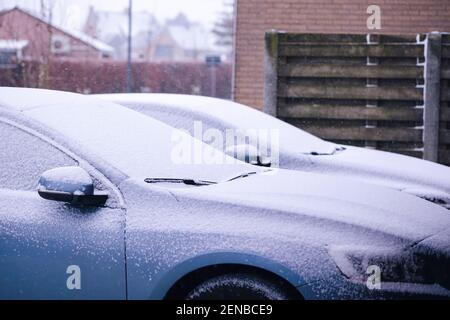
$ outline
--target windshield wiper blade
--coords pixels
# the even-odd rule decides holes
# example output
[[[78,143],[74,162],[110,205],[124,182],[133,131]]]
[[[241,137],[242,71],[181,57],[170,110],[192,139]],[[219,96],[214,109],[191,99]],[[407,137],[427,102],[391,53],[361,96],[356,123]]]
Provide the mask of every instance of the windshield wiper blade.
[[[316,151],[312,151],[308,153],[305,154],[307,154],[315,156],[322,156],[333,155],[337,153],[338,152],[345,151],[346,149],[346,148],[342,146],[337,146],[339,147],[335,147],[332,153],[325,153]]]
[[[218,184],[218,182],[209,181],[193,179],[171,178],[146,178],[144,181],[151,184],[158,183],[175,183],[188,185],[195,186],[206,186],[211,185]],[[228,180],[226,180],[226,182],[233,181],[242,178],[248,177],[248,176],[257,174],[257,172],[248,172],[250,173],[245,173],[232,178]]]
[[[254,175],[258,173],[256,172],[248,172],[250,173],[245,173],[237,176],[228,180],[227,181],[227,182],[236,180],[241,178],[245,178],[251,175]]]
[[[207,181],[203,180],[189,179],[169,178],[148,178],[144,180],[147,183],[177,183],[195,186],[205,186],[215,184],[217,184],[217,182]]]

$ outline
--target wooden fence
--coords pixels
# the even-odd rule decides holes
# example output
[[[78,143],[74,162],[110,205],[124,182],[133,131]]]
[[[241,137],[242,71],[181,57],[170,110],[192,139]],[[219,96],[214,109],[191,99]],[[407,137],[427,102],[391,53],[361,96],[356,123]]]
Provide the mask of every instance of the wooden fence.
[[[324,34],[296,34],[271,31],[266,34],[264,111],[282,119],[324,139],[344,144],[369,147],[418,157],[450,165],[450,36],[437,33],[412,35],[374,35]]]
[[[440,97],[441,103],[435,116],[437,119],[439,133],[438,144],[438,158],[439,162],[450,165],[450,34],[442,34],[441,51],[441,63],[440,68],[441,70],[440,75],[441,79],[440,86]]]

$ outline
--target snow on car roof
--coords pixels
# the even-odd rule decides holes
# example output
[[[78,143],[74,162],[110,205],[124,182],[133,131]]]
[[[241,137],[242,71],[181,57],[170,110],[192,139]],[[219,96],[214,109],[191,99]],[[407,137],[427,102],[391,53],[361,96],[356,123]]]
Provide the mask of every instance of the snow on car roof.
[[[23,88],[4,87],[0,87],[0,105],[15,109],[19,111],[24,111],[41,106],[56,105],[63,105],[64,103],[68,103],[76,99],[79,101],[82,99],[88,99],[88,97],[78,94],[59,91],[47,90],[43,89]]]
[[[288,151],[302,153],[308,153],[315,152],[321,154],[330,154],[334,152],[336,148],[335,144],[325,141],[276,118],[270,116],[253,108],[227,100],[201,96],[173,94],[104,94],[97,97],[131,107],[135,110],[145,113],[145,108],[155,108],[150,110],[159,111],[162,107],[174,113],[184,113],[188,112],[208,118],[212,121],[220,121],[226,128],[253,129],[277,129],[280,133],[281,149]]]
[[[25,115],[45,125],[58,132],[68,139],[82,146],[128,176],[143,178],[188,178],[215,181],[220,181],[246,172],[257,171],[253,166],[231,159],[209,146],[198,141],[186,134],[161,122],[119,105],[90,97],[77,94],[37,89],[13,88],[0,88],[0,104],[20,111]],[[174,134],[180,136],[191,145],[195,145],[202,154],[215,155],[234,163],[225,166],[217,164],[205,164],[203,160],[178,164],[173,160],[174,143],[173,139]]]

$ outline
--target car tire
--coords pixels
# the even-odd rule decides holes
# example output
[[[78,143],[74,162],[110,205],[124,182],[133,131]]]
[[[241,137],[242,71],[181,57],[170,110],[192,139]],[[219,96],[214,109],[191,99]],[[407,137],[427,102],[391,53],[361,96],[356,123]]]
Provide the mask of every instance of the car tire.
[[[252,274],[238,273],[231,273],[217,276],[204,281],[189,292],[185,298],[187,300],[288,300],[297,298],[285,288],[284,284],[273,280],[266,277]]]

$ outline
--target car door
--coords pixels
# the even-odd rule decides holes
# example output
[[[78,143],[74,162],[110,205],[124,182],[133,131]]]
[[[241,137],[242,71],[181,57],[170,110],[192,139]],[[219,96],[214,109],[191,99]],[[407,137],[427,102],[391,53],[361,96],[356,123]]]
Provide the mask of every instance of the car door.
[[[126,279],[124,249],[124,210],[111,204],[100,208],[84,208],[74,207],[69,204],[41,199],[36,191],[38,178],[44,171],[58,167],[78,165],[78,162],[47,142],[30,132],[0,119],[0,299],[126,299]],[[114,190],[106,190],[113,196]]]

